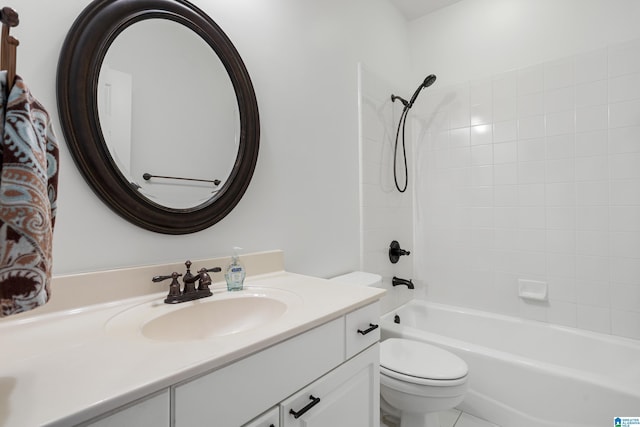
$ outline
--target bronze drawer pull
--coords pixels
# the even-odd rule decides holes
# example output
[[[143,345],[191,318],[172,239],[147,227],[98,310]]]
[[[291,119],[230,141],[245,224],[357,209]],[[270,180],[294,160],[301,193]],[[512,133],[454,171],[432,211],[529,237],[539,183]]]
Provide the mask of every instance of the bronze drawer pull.
[[[367,329],[363,331],[363,330],[358,329],[357,332],[363,335],[365,335],[373,331],[379,327],[379,325],[370,323],[369,326],[371,326]]]
[[[315,397],[312,395],[308,396],[312,401],[303,408],[297,412],[292,409],[288,412],[296,418],[294,419],[297,419],[309,410],[320,402],[320,398],[319,397]]]

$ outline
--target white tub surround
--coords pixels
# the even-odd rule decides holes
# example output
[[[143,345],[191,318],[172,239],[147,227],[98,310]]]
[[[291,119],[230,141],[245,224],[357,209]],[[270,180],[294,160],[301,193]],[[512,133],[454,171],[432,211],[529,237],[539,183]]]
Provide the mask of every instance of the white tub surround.
[[[439,346],[461,357],[469,366],[469,391],[459,409],[502,426],[535,427],[596,427],[610,424],[614,417],[636,412],[640,406],[640,364],[640,343],[634,340],[479,311],[470,309],[414,300],[384,315],[382,319],[382,339],[404,337]],[[394,321],[395,315],[399,316],[399,324]]]
[[[174,342],[148,339],[139,330],[121,334],[105,328],[122,312],[146,306],[145,310],[171,310],[170,306],[163,303],[169,283],[151,284],[151,276],[183,271],[184,265],[157,266],[64,277],[54,280],[53,295],[58,295],[44,314],[36,310],[27,316],[20,316],[0,322],[0,341],[2,345],[2,363],[0,367],[0,424],[5,427],[44,426],[67,426],[77,424],[178,383],[222,367],[333,320],[379,299],[385,290],[373,288],[347,287],[325,280],[283,271],[283,252],[276,251],[242,257],[248,272],[243,293],[269,293],[291,294],[291,303],[284,314],[276,320],[256,328],[223,336]],[[214,273],[213,298],[222,298],[227,292],[221,273]],[[193,262],[195,268],[223,266],[227,258]],[[101,296],[87,295],[78,285],[93,290],[98,288],[105,293]],[[67,303],[72,296],[83,303],[79,306]],[[122,294],[126,291],[143,295]],[[187,329],[191,326],[186,322],[182,326]],[[115,299],[126,295],[128,299]]]

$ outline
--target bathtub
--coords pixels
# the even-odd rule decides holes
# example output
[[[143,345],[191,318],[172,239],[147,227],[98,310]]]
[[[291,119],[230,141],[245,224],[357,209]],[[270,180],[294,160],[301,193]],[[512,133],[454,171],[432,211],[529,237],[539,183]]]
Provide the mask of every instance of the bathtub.
[[[640,342],[638,341],[463,308],[414,300],[384,315],[381,322],[382,338],[401,337],[422,341],[447,349],[464,359],[469,366],[469,392],[459,409],[504,427],[596,427],[613,426],[613,417],[640,417]],[[401,319],[399,325],[393,321],[396,315]]]

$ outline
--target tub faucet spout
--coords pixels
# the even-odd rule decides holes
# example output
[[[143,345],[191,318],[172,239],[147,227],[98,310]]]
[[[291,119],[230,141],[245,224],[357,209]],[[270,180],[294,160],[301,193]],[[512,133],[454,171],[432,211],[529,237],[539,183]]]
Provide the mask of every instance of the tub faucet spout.
[[[392,280],[392,284],[395,288],[395,286],[403,285],[408,287],[408,289],[414,289],[414,285],[412,282],[412,280],[408,280],[400,278],[394,276]]]

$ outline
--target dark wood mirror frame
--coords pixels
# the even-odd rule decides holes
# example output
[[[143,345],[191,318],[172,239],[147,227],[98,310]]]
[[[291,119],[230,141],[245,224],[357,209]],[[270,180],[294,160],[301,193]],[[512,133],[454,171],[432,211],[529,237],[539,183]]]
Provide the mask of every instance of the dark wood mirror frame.
[[[252,83],[243,61],[231,41],[217,24],[201,10],[185,0],[96,0],[83,10],[72,26],[62,47],[57,70],[57,101],[63,133],[74,161],[91,188],[111,209],[130,222],[151,231],[168,234],[187,234],[208,228],[229,214],[245,193],[254,171],[258,156],[260,129],[257,103]],[[235,91],[239,110],[240,123],[239,150],[229,178],[211,199],[196,207],[184,209],[165,207],[142,196],[116,166],[109,152],[99,123],[97,98],[98,78],[106,53],[115,38],[127,27],[139,21],[154,18],[168,19],[189,27],[206,42],[218,56],[226,69]],[[186,159],[199,154],[186,152],[180,146],[180,140],[174,146],[166,148],[180,152]],[[176,63],[175,85],[183,78],[189,78],[188,73],[183,73]]]

